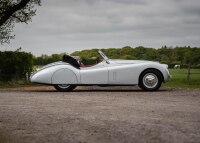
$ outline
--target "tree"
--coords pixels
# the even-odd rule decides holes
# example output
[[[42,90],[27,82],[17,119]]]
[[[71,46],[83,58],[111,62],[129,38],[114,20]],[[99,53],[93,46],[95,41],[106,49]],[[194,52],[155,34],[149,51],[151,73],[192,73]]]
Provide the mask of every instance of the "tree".
[[[35,5],[40,5],[41,1],[42,0],[1,0],[0,5],[0,42],[1,44],[10,42],[10,39],[14,38],[14,35],[12,35],[13,28],[16,22],[17,23],[28,23],[28,21],[31,21],[32,16],[34,16],[36,12],[36,11],[34,8]]]
[[[177,61],[182,65],[184,61],[184,56],[186,52],[187,54],[188,48],[186,47],[178,47],[174,48],[174,54],[176,61]]]
[[[146,48],[145,54],[144,57],[145,60],[149,60],[156,61],[157,59],[157,50],[152,48]]]
[[[136,47],[133,52],[133,56],[137,58],[138,59],[145,59],[142,57],[144,57],[146,50],[146,48],[142,46],[138,46],[140,47]]]
[[[187,79],[190,80],[190,79],[191,71],[190,73],[191,69],[191,66],[194,64],[199,64],[200,62],[200,50],[197,48],[192,48],[188,47],[187,51],[184,56],[184,60],[185,62],[188,66],[188,68]]]
[[[133,48],[132,48],[128,46],[121,48],[120,53],[122,55],[133,55]]]
[[[157,50],[158,54],[159,61],[169,64],[172,60],[173,58],[173,49],[172,48],[168,48],[165,46]]]

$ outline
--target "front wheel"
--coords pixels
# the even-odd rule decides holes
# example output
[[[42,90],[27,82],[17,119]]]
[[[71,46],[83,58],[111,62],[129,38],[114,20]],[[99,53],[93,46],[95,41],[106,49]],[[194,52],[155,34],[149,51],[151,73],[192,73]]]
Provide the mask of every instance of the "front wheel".
[[[143,89],[143,90],[150,91],[154,91],[159,89],[162,83],[162,76],[160,72],[156,70],[150,69],[151,70],[147,70],[143,72],[140,76],[139,81],[139,87]]]
[[[58,85],[54,85],[54,88],[58,91],[71,91],[76,88],[76,85],[69,85],[62,84]]]

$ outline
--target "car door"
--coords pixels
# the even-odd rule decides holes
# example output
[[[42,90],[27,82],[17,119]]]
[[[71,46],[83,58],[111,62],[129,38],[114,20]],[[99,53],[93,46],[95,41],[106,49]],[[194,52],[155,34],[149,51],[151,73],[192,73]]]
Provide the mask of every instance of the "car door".
[[[108,84],[108,69],[105,65],[104,67],[104,63],[102,62],[97,65],[91,67],[87,67],[81,68],[80,72],[81,80],[81,84]]]
[[[137,84],[137,77],[135,77],[134,72],[134,68],[128,65],[118,65],[116,66],[110,66],[108,67],[109,75],[109,84]]]

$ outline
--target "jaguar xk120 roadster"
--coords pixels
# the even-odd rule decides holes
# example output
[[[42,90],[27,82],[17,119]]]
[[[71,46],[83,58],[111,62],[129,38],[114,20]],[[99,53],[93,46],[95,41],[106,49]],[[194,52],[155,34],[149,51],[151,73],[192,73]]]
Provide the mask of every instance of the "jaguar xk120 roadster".
[[[77,61],[72,57],[67,55],[63,56],[63,61],[61,61],[49,64],[43,67],[37,71],[33,73],[30,77],[30,81],[34,83],[46,84],[54,86],[56,90],[61,91],[71,91],[76,88],[76,86],[90,85],[107,86],[112,86],[123,85],[127,86],[138,85],[142,89],[148,91],[154,91],[159,89],[162,83],[167,81],[170,77],[168,69],[168,65],[164,64],[160,64],[159,62],[148,61],[136,60],[115,60],[109,59],[100,49],[98,53],[102,56],[103,60],[95,65],[88,67],[81,67]]]

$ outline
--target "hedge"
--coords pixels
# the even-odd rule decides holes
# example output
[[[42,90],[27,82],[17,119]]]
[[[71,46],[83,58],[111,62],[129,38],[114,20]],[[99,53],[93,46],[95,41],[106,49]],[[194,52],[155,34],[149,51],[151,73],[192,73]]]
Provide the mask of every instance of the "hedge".
[[[31,53],[22,52],[16,51],[9,51],[1,52],[0,50],[0,80],[3,81],[9,81],[15,79],[19,79],[24,78],[26,77],[26,73],[31,73],[33,66],[33,57]]]

